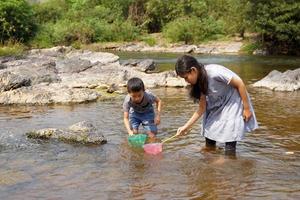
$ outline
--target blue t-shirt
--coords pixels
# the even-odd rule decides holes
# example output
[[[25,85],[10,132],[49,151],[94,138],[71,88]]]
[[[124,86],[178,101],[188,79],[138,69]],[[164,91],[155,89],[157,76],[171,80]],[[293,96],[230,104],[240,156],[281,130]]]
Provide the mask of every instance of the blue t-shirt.
[[[130,95],[128,93],[126,96],[123,103],[123,110],[124,112],[128,112],[132,113],[133,112],[144,113],[154,111],[152,103],[153,104],[157,98],[154,94],[147,90],[144,92],[144,96],[141,102],[141,103],[138,104],[131,101]]]

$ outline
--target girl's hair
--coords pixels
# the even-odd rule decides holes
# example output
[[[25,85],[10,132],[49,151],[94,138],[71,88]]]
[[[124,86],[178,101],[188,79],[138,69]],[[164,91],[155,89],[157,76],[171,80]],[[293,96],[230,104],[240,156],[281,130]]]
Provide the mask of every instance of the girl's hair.
[[[137,92],[142,91],[140,90],[145,91],[144,83],[143,82],[140,78],[134,77],[130,79],[129,79],[127,83],[127,89],[128,93]]]
[[[194,99],[195,102],[198,102],[200,98],[201,94],[207,95],[208,91],[208,80],[207,73],[205,69],[203,64],[198,62],[194,57],[187,55],[183,55],[182,57],[178,58],[178,59],[175,66],[176,74],[180,76],[182,76],[186,74],[186,73],[190,73],[192,69],[190,68],[194,67],[197,69],[198,73],[197,79],[197,83],[191,86],[190,92],[190,96]]]

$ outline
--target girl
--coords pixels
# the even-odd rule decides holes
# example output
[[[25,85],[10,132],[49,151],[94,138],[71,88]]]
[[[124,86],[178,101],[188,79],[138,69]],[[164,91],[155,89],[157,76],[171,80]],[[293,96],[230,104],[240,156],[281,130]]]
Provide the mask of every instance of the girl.
[[[259,127],[258,126],[252,105],[244,84],[238,75],[223,66],[215,64],[210,64],[205,66],[197,61],[193,56],[185,55],[178,59],[175,68],[177,75],[185,79],[185,81],[191,84],[190,96],[194,99],[194,101],[200,103],[198,108],[184,126],[178,128],[177,135],[182,135],[186,134],[188,129],[204,114],[203,119],[203,135],[206,139],[206,148],[215,148],[217,142],[225,143],[225,153],[235,153],[237,140],[238,141],[242,140],[246,132],[250,132]]]

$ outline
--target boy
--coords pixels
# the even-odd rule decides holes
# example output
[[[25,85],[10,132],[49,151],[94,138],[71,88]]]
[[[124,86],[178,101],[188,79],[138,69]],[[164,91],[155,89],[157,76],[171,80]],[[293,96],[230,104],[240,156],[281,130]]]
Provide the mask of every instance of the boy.
[[[129,135],[136,134],[138,133],[138,129],[140,124],[142,124],[147,133],[150,138],[152,138],[156,135],[157,131],[157,126],[160,122],[161,100],[150,92],[145,90],[143,81],[139,78],[134,77],[128,80],[127,85],[127,89],[128,93],[124,100],[123,106],[124,114],[124,123],[126,128]],[[156,103],[157,111],[156,116],[152,104],[155,102]]]

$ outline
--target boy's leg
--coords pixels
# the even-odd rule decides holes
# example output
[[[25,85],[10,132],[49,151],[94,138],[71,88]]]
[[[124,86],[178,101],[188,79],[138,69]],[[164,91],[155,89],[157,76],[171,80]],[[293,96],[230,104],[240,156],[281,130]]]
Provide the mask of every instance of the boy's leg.
[[[156,137],[155,136],[157,133],[157,127],[154,122],[154,116],[155,116],[154,112],[149,112],[151,113],[145,113],[143,117],[142,124],[147,133],[150,138]]]
[[[157,133],[157,127],[154,123],[150,123],[143,121],[143,123],[142,123],[144,128],[146,131],[149,137],[151,138],[155,137],[155,136]]]
[[[141,120],[139,120],[139,119],[134,112],[132,113],[130,113],[129,116],[129,121],[134,134],[138,134],[138,130],[140,123],[141,125]]]
[[[132,130],[134,134],[138,134],[138,128],[133,128]]]

